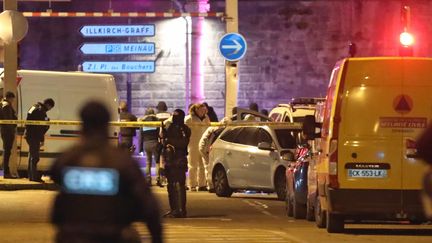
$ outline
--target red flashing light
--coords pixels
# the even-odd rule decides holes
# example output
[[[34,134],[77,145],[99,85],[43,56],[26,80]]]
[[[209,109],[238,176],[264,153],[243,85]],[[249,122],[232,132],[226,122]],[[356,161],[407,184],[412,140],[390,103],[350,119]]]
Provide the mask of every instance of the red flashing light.
[[[400,43],[404,46],[409,47],[407,46],[411,46],[413,45],[415,40],[414,39],[413,35],[412,34],[407,32],[404,32],[400,34]]]

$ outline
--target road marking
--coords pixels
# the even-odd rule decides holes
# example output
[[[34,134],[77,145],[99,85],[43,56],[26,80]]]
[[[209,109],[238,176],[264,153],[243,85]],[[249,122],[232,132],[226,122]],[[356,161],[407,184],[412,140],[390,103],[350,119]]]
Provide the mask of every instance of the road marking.
[[[264,209],[270,208],[265,204],[255,200],[253,201],[249,201],[251,200],[244,199],[242,201],[256,209],[260,212],[264,214],[265,215],[269,216],[273,218],[279,218],[278,216],[274,215],[266,210]]]
[[[187,217],[189,218],[184,218],[181,220],[211,220],[226,221],[231,221],[233,220],[229,218],[225,218],[211,217]]]
[[[201,226],[177,225],[171,224],[164,224],[164,241],[169,243],[188,242],[199,242],[197,243],[206,242],[244,242],[261,243],[265,242],[280,243],[303,243],[305,242],[284,232],[271,230],[260,229],[223,227],[211,226]],[[142,237],[140,238],[150,241],[150,236],[146,227],[143,223],[135,226]]]
[[[262,206],[262,207],[267,209],[268,207],[269,209],[269,206],[263,203],[258,201],[254,201],[255,204]]]

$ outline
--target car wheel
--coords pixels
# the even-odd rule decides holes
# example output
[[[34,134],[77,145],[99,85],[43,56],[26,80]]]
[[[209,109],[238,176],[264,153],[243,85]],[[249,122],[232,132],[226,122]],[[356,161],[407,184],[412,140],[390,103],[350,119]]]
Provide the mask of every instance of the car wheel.
[[[230,197],[234,191],[229,187],[228,180],[225,170],[222,168],[217,168],[214,174],[213,181],[214,189],[217,196],[222,197]]]
[[[315,221],[318,228],[322,228],[326,227],[326,215],[322,209],[321,208],[320,202],[318,194],[317,195],[315,198],[315,205],[314,209],[315,217]]]
[[[285,200],[285,205],[286,213],[288,217],[292,217],[293,215],[293,209],[292,198],[290,194],[287,189]]]
[[[306,208],[306,220],[310,221],[314,221],[315,220],[314,209],[313,205],[308,198]]]
[[[344,220],[343,216],[329,213],[330,212],[327,212],[326,219],[327,232],[330,233],[340,233],[344,231]]]
[[[295,193],[293,196],[293,217],[296,219],[304,219],[306,216],[306,205],[300,203],[296,200]]]
[[[278,199],[282,201],[286,199],[287,192],[286,181],[286,177],[284,171],[280,170],[278,170],[275,176],[275,191],[277,195]]]

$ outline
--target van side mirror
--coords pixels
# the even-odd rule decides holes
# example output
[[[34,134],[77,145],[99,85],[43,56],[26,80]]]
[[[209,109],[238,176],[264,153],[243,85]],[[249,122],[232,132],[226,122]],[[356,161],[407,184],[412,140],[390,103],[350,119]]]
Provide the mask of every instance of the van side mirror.
[[[306,140],[311,140],[315,139],[316,135],[316,129],[317,125],[315,119],[316,118],[312,115],[306,115],[303,122],[302,129],[303,135],[305,136]]]
[[[258,145],[258,149],[272,151],[276,150],[267,142],[260,142]]]

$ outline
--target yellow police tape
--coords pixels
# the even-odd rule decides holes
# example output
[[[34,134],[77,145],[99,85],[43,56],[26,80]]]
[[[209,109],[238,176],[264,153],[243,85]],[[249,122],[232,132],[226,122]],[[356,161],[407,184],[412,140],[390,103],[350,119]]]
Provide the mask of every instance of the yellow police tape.
[[[226,123],[216,122],[211,122],[210,126],[276,126],[280,126],[284,128],[293,129],[302,129],[302,123],[272,122],[266,122],[244,121],[234,121]],[[72,121],[58,120],[44,121],[22,120],[0,120],[0,124],[30,125],[73,125],[78,126],[83,123],[80,121]],[[145,122],[123,122],[113,121],[109,123],[111,126],[124,127],[161,127],[163,123],[159,121]],[[208,127],[209,125],[205,123],[193,123],[189,126],[201,126]]]

